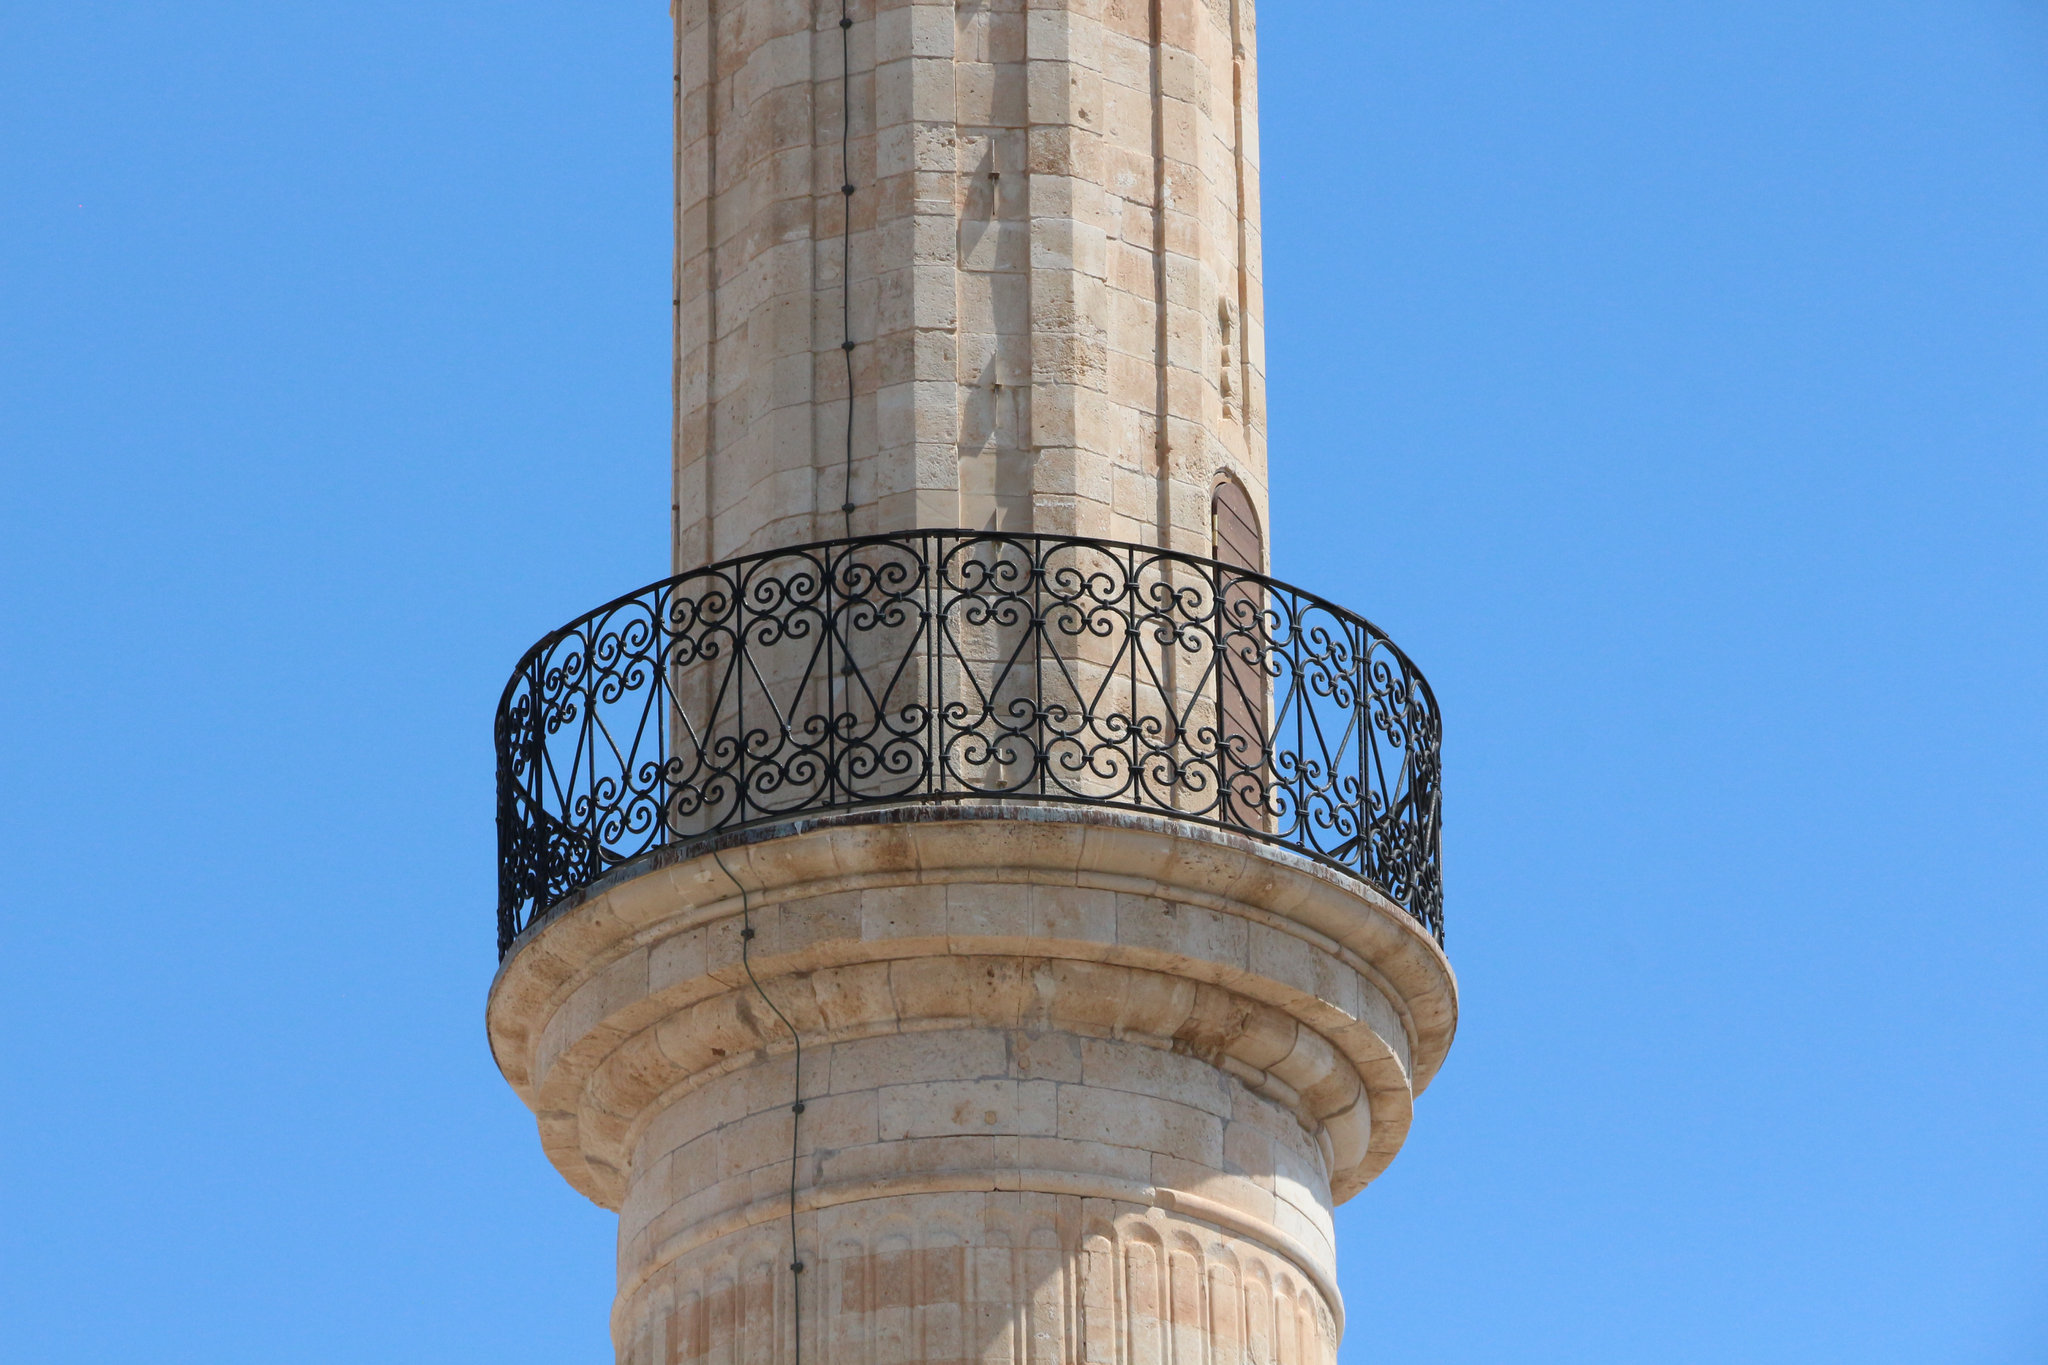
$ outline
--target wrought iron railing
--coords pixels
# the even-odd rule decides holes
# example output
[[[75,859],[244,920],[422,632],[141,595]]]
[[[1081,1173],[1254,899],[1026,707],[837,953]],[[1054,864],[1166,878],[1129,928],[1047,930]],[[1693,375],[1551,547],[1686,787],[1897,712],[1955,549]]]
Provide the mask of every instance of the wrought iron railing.
[[[1431,690],[1408,658],[1365,619],[1284,583],[1210,560],[1143,546],[1069,537],[919,531],[839,540],[742,557],[659,582],[588,613],[531,648],[508,685],[497,714],[500,953],[546,908],[655,846],[819,813],[892,803],[994,799],[1076,803],[1148,811],[1219,826],[1293,849],[1371,882],[1441,939],[1439,714]]]

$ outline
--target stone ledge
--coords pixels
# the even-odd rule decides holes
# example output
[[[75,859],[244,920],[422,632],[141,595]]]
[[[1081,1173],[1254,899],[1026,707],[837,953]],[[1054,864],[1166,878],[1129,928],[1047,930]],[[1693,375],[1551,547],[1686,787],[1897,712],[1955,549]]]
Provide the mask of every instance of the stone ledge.
[[[751,1019],[736,922],[744,899],[758,931],[753,963],[812,1042],[935,1026],[1019,1026],[1027,1014],[1080,1034],[1151,1038],[1157,1046],[1194,1051],[1252,1090],[1288,1104],[1323,1148],[1333,1201],[1345,1201],[1391,1162],[1407,1132],[1413,1100],[1448,1048],[1457,995],[1448,964],[1422,927],[1359,881],[1249,838],[1139,813],[1015,804],[885,808],[798,821],[654,852],[559,906],[521,938],[492,985],[491,1042],[501,1067],[540,1117],[544,1144],[564,1175],[598,1202],[615,1205],[626,1181],[625,1158],[646,1122],[716,1073],[764,1061],[783,1048],[779,1032]],[[1144,977],[1160,984],[1091,994],[1086,972],[1112,972],[1101,984]],[[958,971],[986,962],[986,984],[969,987]]]
[[[1074,872],[1073,884],[1112,886],[1119,882],[1172,896],[1193,894],[1205,902],[1270,903],[1272,912],[1301,926],[1321,930],[1365,963],[1405,1016],[1417,1095],[1427,1088],[1448,1052],[1456,1029],[1456,977],[1443,951],[1422,925],[1364,880],[1285,847],[1193,821],[1122,809],[1030,801],[905,803],[804,817],[664,846],[633,859],[549,908],[515,939],[496,970],[489,992],[494,1013],[500,988],[526,951],[592,901],[602,902],[634,882],[732,852],[731,868],[770,872],[754,865],[770,846],[811,834],[910,828],[910,826],[1004,824],[1099,832],[1098,846],[1119,833],[1164,836],[1178,846],[1153,860],[1149,875],[1105,874],[1098,866],[1109,849],[1087,849],[1085,836],[1072,867],[1029,861],[994,867],[972,840],[951,866],[900,867],[866,876],[839,868],[835,860],[795,859],[773,869],[773,874],[750,879],[760,897],[901,884],[903,871],[914,870],[923,883],[960,879],[1042,882],[1047,872]],[[1191,878],[1192,865],[1210,862],[1216,853],[1239,860],[1219,888],[1214,866]],[[736,891],[699,903],[700,913],[737,913]],[[1166,857],[1183,855],[1167,876]],[[1080,871],[1084,861],[1094,874],[1084,883]]]

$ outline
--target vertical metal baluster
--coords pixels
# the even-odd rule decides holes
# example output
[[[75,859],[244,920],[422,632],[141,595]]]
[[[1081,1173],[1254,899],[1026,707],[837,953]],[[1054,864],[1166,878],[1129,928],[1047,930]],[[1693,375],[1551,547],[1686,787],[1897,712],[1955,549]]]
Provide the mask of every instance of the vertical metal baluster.
[[[598,817],[594,746],[596,731],[594,714],[595,694],[590,684],[595,668],[595,634],[587,633],[584,638],[584,666],[582,672],[583,702],[581,709],[581,742],[577,748],[581,769],[580,775],[588,788],[589,829],[585,837],[583,877],[594,878],[601,863],[600,821]]]
[[[732,580],[734,591],[732,610],[734,630],[734,681],[735,731],[734,790],[732,810],[727,825],[731,826],[745,823],[750,789],[745,719],[746,680],[752,673],[748,654],[751,632],[746,627],[746,593],[744,589],[746,565],[742,562],[734,566]]]
[[[1141,749],[1138,721],[1140,680],[1137,657],[1140,641],[1135,629],[1138,601],[1133,582],[1136,567],[1134,552],[1125,549],[1122,578],[1124,601],[1122,614],[1125,618],[1125,642],[1128,661],[1129,691],[1126,706],[1128,723],[1126,727],[1130,766],[1127,777],[1127,791],[1123,799],[1130,804],[1139,806],[1142,789],[1138,766]]]
[[[1223,647],[1223,629],[1230,616],[1223,609],[1223,564],[1212,561],[1208,567],[1208,650],[1215,662],[1211,670],[1217,677],[1217,751],[1217,818],[1232,827],[1242,824],[1237,817],[1237,803],[1231,791],[1231,727],[1225,718],[1232,695],[1226,676],[1229,671],[1229,651]],[[1195,714],[1191,705],[1188,714]]]
[[[1294,836],[1298,843],[1312,846],[1312,836],[1307,832],[1304,814],[1308,780],[1306,756],[1304,713],[1309,689],[1302,682],[1306,649],[1302,637],[1302,616],[1300,603],[1290,594],[1288,600],[1290,615],[1290,646],[1293,662],[1293,717],[1295,733],[1294,744],[1295,759]]]
[[[1407,795],[1405,807],[1417,821],[1416,836],[1420,835],[1419,775],[1420,766],[1416,761],[1418,734],[1414,724],[1416,719],[1413,692],[1410,688],[1402,717],[1407,743],[1404,750],[1401,772],[1402,791]],[[1419,836],[1414,842],[1401,838],[1403,832],[1396,826],[1389,830],[1390,846],[1405,850],[1402,867],[1396,869],[1398,879],[1406,889],[1400,899],[1412,914],[1419,906],[1415,855],[1420,846]],[[1389,820],[1393,819],[1395,807],[1391,799],[1388,804]],[[1404,668],[1401,675],[1404,685],[1409,681]]]
[[[655,779],[652,785],[657,805],[657,818],[660,827],[656,842],[660,846],[671,842],[672,832],[669,825],[669,789],[671,780],[669,715],[672,692],[668,679],[668,616],[665,608],[667,593],[658,587],[653,593],[652,611],[654,626],[652,636],[653,656],[650,669],[651,706],[656,709],[655,728]]]
[[[1033,676],[1033,709],[1031,747],[1035,793],[1041,796],[1046,795],[1050,778],[1049,736],[1046,718],[1045,680],[1045,650],[1055,647],[1043,626],[1045,606],[1044,577],[1046,545],[1035,537],[1021,538],[1018,543],[1026,557],[1027,573],[1031,586],[1031,612],[1025,628],[1030,635]]]
[[[924,650],[927,676],[925,692],[928,710],[926,728],[925,787],[927,794],[936,794],[944,790],[944,710],[943,689],[944,659],[943,600],[940,590],[941,567],[947,552],[946,537],[934,534],[919,537],[919,552],[924,578]]]
[[[535,816],[540,809],[536,801],[529,804],[529,820],[518,822],[515,836],[520,857],[515,866],[523,899],[539,900],[533,885],[535,877],[545,873],[545,855],[536,852],[528,830],[539,823]],[[500,754],[500,763],[508,765],[500,792],[512,790],[513,776],[509,766],[512,744],[525,751],[527,780],[538,791],[538,767],[531,735],[541,727],[535,723],[525,734],[504,736],[506,747]],[[510,919],[514,932],[518,930],[521,907],[515,904]],[[529,706],[530,713],[538,720],[539,710],[536,694],[534,703]],[[529,680],[538,672],[534,665],[528,665]],[[516,809],[508,801],[507,806],[500,808],[516,815]],[[507,846],[501,836],[501,851]]]
[[[1406,893],[1403,899],[1412,914],[1423,908],[1420,895],[1419,856],[1426,845],[1424,838],[1426,813],[1420,803],[1421,793],[1419,783],[1420,764],[1416,763],[1416,747],[1419,736],[1415,724],[1415,692],[1410,688],[1404,715],[1408,744],[1403,767],[1404,790],[1408,795],[1407,808],[1415,814],[1416,826],[1413,841],[1403,840],[1401,846],[1407,850],[1407,865],[1402,870]],[[1404,669],[1403,682],[1409,682]]]
[[[504,713],[502,707],[494,724],[493,745],[496,767],[494,791],[496,802],[495,818],[497,838],[499,898],[498,907],[498,944],[501,956],[507,943],[507,906],[510,899],[512,861],[507,857],[508,841],[508,799],[509,775],[506,757],[507,742]]]
[[[1373,642],[1361,624],[1347,621],[1347,632],[1354,638],[1354,660],[1358,675],[1354,684],[1354,706],[1358,711],[1360,786],[1357,800],[1359,808],[1354,819],[1358,842],[1355,860],[1362,876],[1370,865],[1370,851],[1374,844],[1372,797],[1374,786],[1378,742],[1371,730],[1371,677],[1370,654]]]
[[[1429,915],[1428,926],[1441,945],[1443,939],[1442,900],[1442,787],[1443,767],[1441,747],[1440,714],[1432,707],[1430,735],[1432,749],[1429,766],[1434,775],[1430,789],[1430,807],[1424,853],[1431,876],[1432,891],[1427,907]]]
[[[1421,879],[1419,873],[1429,851],[1428,822],[1432,817],[1422,804],[1422,774],[1425,766],[1419,761],[1418,741],[1420,737],[1416,716],[1419,693],[1404,669],[1403,682],[1409,684],[1406,714],[1409,743],[1404,775],[1405,789],[1409,793],[1408,809],[1414,812],[1417,826],[1413,843],[1408,845],[1410,865],[1405,879],[1408,889],[1406,900],[1411,912],[1425,909],[1420,893]]]
[[[534,750],[533,761],[527,766],[533,785],[533,811],[540,838],[534,864],[539,880],[534,889],[532,911],[536,914],[542,909],[547,887],[554,881],[553,858],[545,827],[540,818],[545,815],[545,804],[552,764],[544,713],[538,704],[543,697],[546,651],[534,658],[532,682],[533,694],[536,700],[535,722],[530,731],[530,741]]]
[[[1429,793],[1431,803],[1425,808],[1416,802],[1409,802],[1417,811],[1413,857],[1415,870],[1409,879],[1409,913],[1422,915],[1424,923],[1442,940],[1442,922],[1435,918],[1440,907],[1434,907],[1421,888],[1423,869],[1442,875],[1442,826],[1442,807],[1438,802],[1436,787],[1433,783]],[[1415,778],[1409,779],[1409,790],[1418,790],[1425,767],[1435,767],[1439,783],[1442,778],[1442,752],[1431,754],[1427,765],[1415,758]],[[1421,701],[1421,688],[1410,687],[1408,704],[1412,711]],[[1414,744],[1418,726],[1409,726],[1409,746]],[[1429,734],[1436,738],[1436,726],[1432,724]]]
[[[841,623],[838,609],[834,606],[836,577],[833,548],[828,547],[822,552],[825,580],[821,585],[824,638],[824,681],[826,724],[826,769],[824,778],[826,803],[830,805],[830,795],[835,788],[851,802],[854,795],[850,783],[844,781],[838,762],[839,676],[836,654],[839,646],[838,633]],[[853,688],[850,677],[845,686],[847,709],[851,709]],[[852,658],[851,641],[845,645],[849,664]],[[851,546],[842,546],[841,553],[851,558]]]

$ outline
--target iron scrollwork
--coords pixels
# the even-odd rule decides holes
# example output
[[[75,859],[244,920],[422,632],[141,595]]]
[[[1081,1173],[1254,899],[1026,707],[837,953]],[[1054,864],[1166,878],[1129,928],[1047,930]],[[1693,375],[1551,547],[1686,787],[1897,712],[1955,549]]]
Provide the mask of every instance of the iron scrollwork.
[[[1070,537],[919,531],[830,541],[713,564],[619,598],[546,637],[522,659],[497,710],[500,953],[546,908],[653,847],[816,813],[907,801],[1018,799],[1132,808],[1215,825],[1293,849],[1372,883],[1441,939],[1439,709],[1414,664],[1364,618],[1279,581],[1206,559],[1151,547]]]

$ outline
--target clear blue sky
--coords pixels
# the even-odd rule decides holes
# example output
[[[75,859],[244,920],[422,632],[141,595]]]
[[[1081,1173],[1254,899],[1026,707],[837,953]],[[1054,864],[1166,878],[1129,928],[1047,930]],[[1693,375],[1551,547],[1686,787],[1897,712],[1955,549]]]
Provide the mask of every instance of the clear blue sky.
[[[1350,1],[1266,6],[1262,51],[1275,547],[1280,573],[1375,616],[1429,671],[1447,711],[1449,946],[1465,987],[1462,1036],[1390,1175],[1340,1213],[1352,1364],[2048,1361],[2048,926],[2042,915],[2048,492],[2048,17],[2038,0]],[[0,1338],[21,1362],[608,1362],[611,1224],[556,1178],[486,1050],[480,1012],[493,961],[489,713],[511,662],[543,630],[664,569],[668,287],[666,6],[635,3],[18,0],[0,18],[0,961]]]

